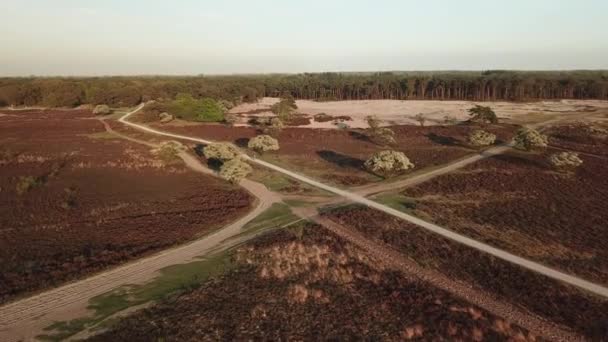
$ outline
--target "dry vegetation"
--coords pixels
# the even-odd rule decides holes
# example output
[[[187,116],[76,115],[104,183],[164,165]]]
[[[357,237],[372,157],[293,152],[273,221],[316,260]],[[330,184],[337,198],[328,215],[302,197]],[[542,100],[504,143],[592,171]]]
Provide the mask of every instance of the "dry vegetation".
[[[405,195],[412,198],[417,210],[430,216],[439,224],[522,255],[605,284],[608,283],[608,232],[605,228],[608,221],[608,182],[605,171],[608,166],[608,160],[583,156],[584,163],[571,173],[565,174],[554,170],[547,157],[553,152],[549,150],[545,154],[511,153],[476,163],[459,172],[445,175],[405,191]]]
[[[368,208],[354,206],[326,212],[325,216],[339,223],[357,230],[371,238],[391,246],[423,266],[435,268],[456,280],[463,280],[477,287],[549,320],[570,328],[594,340],[605,340],[608,336],[608,330],[605,324],[608,319],[608,301],[592,296],[570,287],[489,256],[474,249],[468,248],[429,232],[407,222]]]
[[[192,172],[176,159],[174,146],[165,145],[159,149],[152,151],[147,147],[122,140],[105,132],[102,124],[93,118],[90,111],[19,111],[0,119],[1,154],[0,159],[0,286],[0,303],[27,292],[38,290],[64,282],[200,236],[243,213],[249,208],[250,198],[248,194],[217,179]]]
[[[411,280],[396,272],[379,269],[356,248],[314,225],[301,225],[288,230],[278,231],[258,239],[241,248],[232,255],[233,268],[229,273],[167,302],[137,313],[119,322],[110,330],[91,339],[95,341],[168,340],[325,340],[338,339],[405,340],[414,339],[437,340],[533,340],[532,336],[520,328],[445,292]]]
[[[363,165],[374,153],[388,149],[385,146],[372,142],[365,130],[334,130],[299,128],[285,128],[277,136],[280,149],[263,157],[269,160],[328,182],[346,186],[366,184],[381,179],[369,173]],[[417,170],[447,163],[477,151],[477,149],[469,146],[468,139],[470,133],[481,128],[476,125],[458,125],[425,127],[413,126],[393,126],[395,143],[388,148],[404,153],[416,166]],[[197,136],[216,141],[229,141],[246,148],[248,140],[256,136],[256,130],[248,127],[237,127],[231,128],[218,125],[192,125],[182,126],[172,125],[159,128],[182,134]],[[482,129],[497,135],[497,141],[509,141],[518,126],[501,124],[499,125],[486,125]]]

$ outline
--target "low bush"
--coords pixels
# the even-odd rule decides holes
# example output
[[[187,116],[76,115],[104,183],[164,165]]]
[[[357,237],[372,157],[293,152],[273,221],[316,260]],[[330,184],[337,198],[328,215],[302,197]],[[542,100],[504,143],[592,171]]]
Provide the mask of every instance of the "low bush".
[[[268,151],[274,151],[279,150],[279,145],[278,140],[268,135],[259,135],[249,140],[248,144],[248,148],[253,150],[259,153],[262,153]]]
[[[415,167],[415,166],[404,153],[390,150],[376,152],[371,158],[366,161],[364,165],[369,171],[386,178],[393,176]]]
[[[469,141],[471,145],[478,146],[486,146],[494,144],[496,140],[496,135],[482,130],[477,130],[472,132],[469,136]]]
[[[559,170],[564,171],[572,170],[578,167],[583,164],[583,161],[579,158],[578,153],[572,152],[560,152],[552,154],[549,158],[549,162],[553,165],[553,167]]]
[[[522,128],[516,132],[516,134],[513,140],[515,148],[528,151],[537,148],[542,148],[546,147],[548,143],[548,139],[546,135],[544,135],[533,129],[526,128]]]
[[[100,104],[102,105],[97,105],[93,110],[93,114],[96,115],[107,115],[111,113],[112,112],[109,106],[104,104]]]
[[[229,182],[237,184],[244,178],[251,174],[253,170],[251,166],[239,158],[236,158],[226,162],[221,166],[219,174],[221,178],[228,180]]]

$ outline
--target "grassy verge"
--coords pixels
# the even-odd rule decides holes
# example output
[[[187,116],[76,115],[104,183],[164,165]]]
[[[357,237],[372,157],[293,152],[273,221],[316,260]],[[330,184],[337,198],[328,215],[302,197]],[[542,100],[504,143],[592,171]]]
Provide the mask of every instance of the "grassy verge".
[[[212,277],[220,275],[230,270],[234,266],[231,262],[231,251],[224,251],[201,260],[185,264],[174,265],[161,270],[161,274],[152,281],[143,285],[128,285],[102,295],[92,298],[89,302],[88,308],[94,311],[92,316],[65,322],[57,322],[44,329],[47,333],[37,336],[38,339],[46,341],[62,341],[85,329],[95,326],[107,318],[125,309],[152,301],[156,301],[166,299],[176,294],[199,286],[203,282]]]
[[[150,282],[142,285],[127,285],[102,295],[92,298],[89,302],[88,308],[94,312],[91,316],[63,322],[56,322],[45,329],[46,333],[38,336],[38,339],[46,341],[62,341],[86,329],[100,326],[106,323],[111,324],[112,316],[124,310],[150,302],[163,300],[192,289],[196,288],[209,279],[225,273],[234,267],[231,261],[231,250],[226,250],[200,260],[189,263],[170,266],[161,270],[159,276]],[[253,234],[281,227],[298,220],[297,216],[293,215],[288,205],[277,203],[243,227],[243,234]]]
[[[308,196],[324,196],[331,197],[332,194],[292,179],[280,173],[269,170],[265,168],[257,167],[249,178],[254,181],[264,184],[269,189],[273,191],[285,194],[292,194],[296,195],[300,194]]]
[[[268,209],[251,221],[246,224],[243,228],[243,234],[250,234],[281,227],[287,224],[298,220],[298,217],[292,213],[288,205],[281,203],[275,203]]]

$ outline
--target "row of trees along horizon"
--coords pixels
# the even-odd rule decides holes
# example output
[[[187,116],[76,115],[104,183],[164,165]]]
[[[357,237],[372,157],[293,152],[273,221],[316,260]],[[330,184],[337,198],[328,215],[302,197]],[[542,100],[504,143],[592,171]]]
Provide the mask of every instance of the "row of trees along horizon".
[[[105,104],[115,107],[133,106],[143,101],[163,99],[173,99],[180,93],[190,94],[196,98],[211,98],[239,102],[252,102],[263,97],[277,97],[288,93],[297,99],[307,99],[319,101],[344,100],[369,100],[384,99],[417,100],[526,101],[560,99],[589,99],[608,100],[608,71],[496,71],[477,72],[413,72],[277,74],[217,76],[147,76],[95,77],[46,77],[0,78],[0,106],[27,106],[72,107],[84,104]]]

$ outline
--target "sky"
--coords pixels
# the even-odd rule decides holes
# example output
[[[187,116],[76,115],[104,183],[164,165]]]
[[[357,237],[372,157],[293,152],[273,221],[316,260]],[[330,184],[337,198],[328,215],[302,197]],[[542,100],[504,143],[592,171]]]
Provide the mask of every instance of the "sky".
[[[478,70],[501,69],[540,70],[567,69],[608,69],[608,0],[330,0],[89,0],[0,0],[0,76],[55,75],[127,75],[154,74],[179,75],[290,72],[420,70]]]

